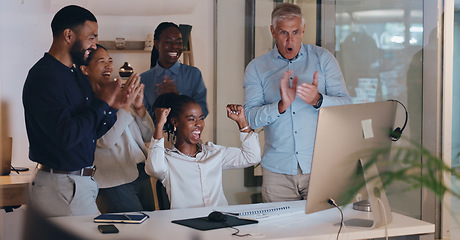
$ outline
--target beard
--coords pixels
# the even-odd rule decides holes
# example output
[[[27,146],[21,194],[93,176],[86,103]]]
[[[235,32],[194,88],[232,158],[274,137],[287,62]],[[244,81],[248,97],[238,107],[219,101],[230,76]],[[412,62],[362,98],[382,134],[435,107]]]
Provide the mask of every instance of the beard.
[[[82,45],[80,40],[77,40],[73,45],[70,52],[71,57],[73,62],[78,66],[83,65],[87,65],[85,54],[86,50],[92,50],[90,49],[82,49]]]

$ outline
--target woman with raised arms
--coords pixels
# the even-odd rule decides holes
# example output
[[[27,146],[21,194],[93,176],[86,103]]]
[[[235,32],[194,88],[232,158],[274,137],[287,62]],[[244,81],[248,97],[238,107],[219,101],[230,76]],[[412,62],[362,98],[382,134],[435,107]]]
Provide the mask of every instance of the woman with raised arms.
[[[155,113],[156,121],[154,134],[150,144],[148,158],[146,162],[146,173],[160,180],[166,189],[171,203],[171,209],[178,208],[203,207],[208,206],[228,206],[222,187],[222,170],[247,167],[259,163],[261,158],[258,134],[251,130],[245,116],[242,105],[231,104],[227,105],[227,116],[236,122],[240,131],[241,148],[220,146],[210,142],[203,144],[200,140],[201,134],[204,128],[204,117],[201,107],[193,98],[183,95],[178,95],[174,93],[167,93],[160,96],[155,103]],[[165,149],[164,144],[163,131],[168,132],[168,138],[172,137],[173,146]]]

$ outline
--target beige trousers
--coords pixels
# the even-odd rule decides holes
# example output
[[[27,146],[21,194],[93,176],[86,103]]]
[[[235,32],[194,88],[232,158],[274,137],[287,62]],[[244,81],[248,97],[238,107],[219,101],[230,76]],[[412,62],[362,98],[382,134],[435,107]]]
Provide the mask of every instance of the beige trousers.
[[[305,200],[307,199],[308,189],[310,177],[310,174],[303,174],[298,166],[298,175],[293,175],[281,174],[272,172],[263,168],[262,169],[263,178],[262,189],[262,196],[263,202],[279,202],[284,201]]]

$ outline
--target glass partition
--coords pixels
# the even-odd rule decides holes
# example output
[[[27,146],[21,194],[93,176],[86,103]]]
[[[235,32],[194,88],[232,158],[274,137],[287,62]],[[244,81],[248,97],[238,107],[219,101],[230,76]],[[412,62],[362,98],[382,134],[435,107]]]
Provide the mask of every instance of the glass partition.
[[[459,126],[460,118],[460,70],[454,66],[459,66],[460,62],[460,44],[454,44],[459,43],[460,35],[460,0],[455,0],[455,4],[454,27],[454,40],[453,63],[454,68],[453,71],[453,87],[452,91],[453,95],[452,104],[452,154],[451,158],[452,160],[451,164],[453,168],[460,169],[460,124]],[[460,236],[460,223],[458,222],[460,218],[460,199],[452,195],[451,202],[451,209],[453,213],[450,225],[450,232],[451,236]],[[454,176],[452,176],[452,187],[458,190],[460,186],[460,180]]]
[[[408,125],[403,135],[421,144],[422,95],[424,32],[429,30],[425,29],[423,23],[423,0],[411,1],[409,6],[408,1],[390,0],[367,0],[364,5],[362,1],[352,2],[344,0],[336,0],[335,27],[335,53],[341,67],[350,94],[354,103],[362,103],[393,99],[397,99],[406,106],[410,114]],[[417,218],[421,217],[421,189],[406,191],[404,185],[399,183],[387,189],[392,210]],[[396,124],[402,125],[404,120],[399,120]]]
[[[435,153],[439,153],[440,146],[441,66],[442,32],[438,27],[442,13],[433,9],[443,9],[438,7],[438,1],[420,0],[358,0],[354,1],[346,0],[327,1],[323,0],[291,0],[301,7],[306,19],[306,32],[304,36],[304,43],[317,44],[327,49],[335,55],[341,67],[349,91],[354,103],[361,103],[395,99],[401,101],[409,110],[409,120],[403,134],[405,139],[394,143],[395,147],[410,144],[408,139],[425,147]],[[273,49],[274,42],[269,30],[271,10],[283,0],[234,0],[231,4],[224,0],[217,0],[217,95],[217,122],[224,111],[219,105],[224,106],[226,99],[235,99],[243,103],[242,86],[245,64],[245,55],[249,51],[241,52],[250,40],[252,47],[250,54],[255,58]],[[422,188],[408,191],[402,183],[390,187],[387,192],[393,211],[432,222],[436,222],[436,216],[439,212],[436,200],[431,193]],[[238,138],[222,129],[216,129],[217,141],[236,143]],[[396,126],[403,127],[405,113],[402,107],[398,110]],[[243,34],[248,27],[252,28],[253,34],[248,40],[248,34]],[[257,192],[259,189],[245,188],[239,192]],[[224,189],[226,193],[234,187],[226,186],[224,178]],[[229,90],[238,85],[240,89],[235,92]],[[249,3],[252,8],[250,12],[245,12]],[[401,165],[391,166],[397,170]],[[246,20],[253,17],[253,21]]]

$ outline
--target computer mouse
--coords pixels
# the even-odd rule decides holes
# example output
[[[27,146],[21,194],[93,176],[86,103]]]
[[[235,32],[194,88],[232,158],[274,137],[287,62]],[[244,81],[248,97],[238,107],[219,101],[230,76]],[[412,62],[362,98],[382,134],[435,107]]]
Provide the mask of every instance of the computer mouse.
[[[208,215],[207,220],[213,222],[223,222],[227,220],[227,216],[221,212],[215,211],[212,212]]]

